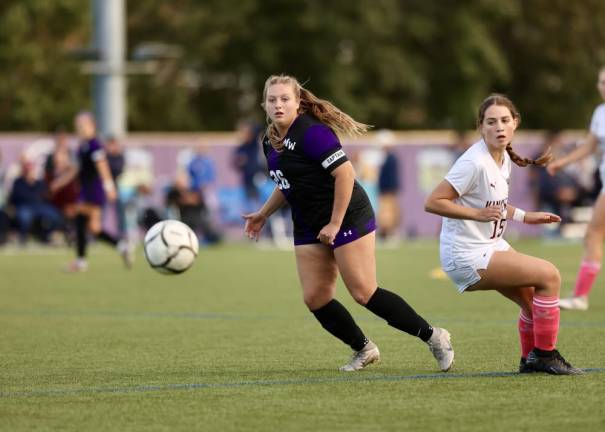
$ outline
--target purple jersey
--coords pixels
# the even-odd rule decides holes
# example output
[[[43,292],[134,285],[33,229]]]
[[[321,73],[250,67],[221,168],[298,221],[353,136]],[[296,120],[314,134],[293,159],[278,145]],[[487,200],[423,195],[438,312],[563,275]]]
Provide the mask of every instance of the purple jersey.
[[[334,179],[331,172],[348,160],[337,137],[331,129],[311,116],[303,114],[298,116],[288,131],[283,141],[284,147],[281,152],[274,151],[266,136],[263,140],[263,145],[268,164],[269,174],[286,198],[291,207],[296,245],[312,242],[316,242],[315,238],[320,230],[330,222],[334,199]],[[352,196],[342,224],[343,237],[353,236],[357,232],[356,239],[374,229],[374,214],[368,198],[362,187],[355,180]]]
[[[105,153],[102,144],[98,138],[92,138],[81,143],[78,149],[79,177],[81,187],[79,200],[88,203],[101,206],[105,203],[105,195],[101,179],[97,169],[96,162],[105,159]]]

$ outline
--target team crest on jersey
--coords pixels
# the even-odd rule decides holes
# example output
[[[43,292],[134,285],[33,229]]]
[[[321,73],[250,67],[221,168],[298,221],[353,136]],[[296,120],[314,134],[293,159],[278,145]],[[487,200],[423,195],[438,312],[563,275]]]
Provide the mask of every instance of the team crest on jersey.
[[[290,140],[290,138],[286,138],[284,141],[284,147],[285,147],[289,150],[294,150],[296,143],[295,141]]]

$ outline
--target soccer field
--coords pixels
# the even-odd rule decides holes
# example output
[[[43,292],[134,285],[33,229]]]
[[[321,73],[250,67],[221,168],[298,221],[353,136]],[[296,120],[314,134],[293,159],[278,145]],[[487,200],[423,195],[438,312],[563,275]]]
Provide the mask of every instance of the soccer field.
[[[600,431],[605,430],[605,289],[602,275],[597,281],[589,312],[562,312],[559,348],[572,365],[590,370],[585,376],[516,375],[519,357],[516,323],[519,309],[495,293],[459,295],[450,281],[429,278],[430,271],[439,264],[437,242],[410,242],[397,249],[381,249],[377,252],[379,284],[400,294],[432,323],[451,330],[457,361],[450,373],[440,373],[427,347],[417,339],[399,332],[354,303],[340,283],[338,297],[350,310],[364,331],[381,348],[382,362],[357,373],[343,374],[337,368],[349,358],[349,349],[322,329],[302,303],[293,252],[261,249],[245,244],[202,250],[194,267],[182,276],[162,276],[148,268],[140,252],[134,270],[126,271],[115,253],[103,247],[92,248],[89,273],[68,275],[60,270],[72,255],[68,250],[33,252],[0,249],[0,431],[70,430],[337,431],[390,431],[415,430],[464,431]],[[513,243],[518,250],[551,260],[561,269],[565,294],[573,283],[581,252],[580,245],[533,242]]]

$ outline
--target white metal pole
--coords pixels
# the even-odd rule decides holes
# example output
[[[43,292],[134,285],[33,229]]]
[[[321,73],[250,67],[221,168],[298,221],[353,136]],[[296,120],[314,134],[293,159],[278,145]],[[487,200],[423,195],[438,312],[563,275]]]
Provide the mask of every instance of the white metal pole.
[[[120,137],[126,133],[126,108],[125,47],[125,0],[93,0],[94,42],[100,57],[101,68],[94,76],[93,89],[94,109],[98,124],[99,131],[103,136],[112,135]]]

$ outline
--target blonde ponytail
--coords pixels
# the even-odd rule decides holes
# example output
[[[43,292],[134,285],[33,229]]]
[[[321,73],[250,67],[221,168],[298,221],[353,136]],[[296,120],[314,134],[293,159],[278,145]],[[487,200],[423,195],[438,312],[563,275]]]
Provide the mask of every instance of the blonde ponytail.
[[[300,102],[299,114],[306,113],[314,117],[334,131],[338,136],[358,136],[368,131],[373,126],[358,122],[350,116],[342,111],[330,102],[317,97],[311,92],[303,87],[296,78],[286,75],[273,75],[266,80],[263,92],[263,101],[262,105],[264,108],[268,89],[271,85],[278,84],[288,84],[293,86],[295,96]],[[267,122],[266,135],[275,150],[280,151],[283,149],[283,137],[280,137],[278,132],[275,126],[267,115]]]

